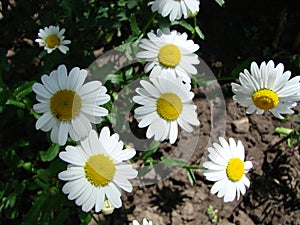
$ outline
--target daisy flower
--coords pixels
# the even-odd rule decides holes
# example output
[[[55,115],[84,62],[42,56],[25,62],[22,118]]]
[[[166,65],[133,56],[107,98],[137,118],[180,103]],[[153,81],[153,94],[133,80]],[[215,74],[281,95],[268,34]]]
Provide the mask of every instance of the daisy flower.
[[[135,118],[139,121],[138,126],[141,128],[148,126],[146,134],[147,138],[154,136],[154,139],[158,141],[162,141],[168,138],[171,144],[176,141],[178,134],[178,125],[186,131],[190,132],[194,131],[191,125],[198,126],[200,123],[197,118],[196,107],[192,101],[194,95],[191,91],[191,86],[187,83],[183,83],[181,78],[176,77],[166,71],[165,78],[155,79],[151,79],[151,82],[142,80],[140,83],[143,88],[137,88],[136,91],[139,95],[133,97],[133,101],[142,106],[140,106],[134,110]]]
[[[82,206],[82,210],[86,212],[90,211],[95,206],[95,212],[100,212],[104,205],[106,199],[111,203],[113,207],[118,208],[122,207],[121,194],[121,189],[131,193],[132,189],[132,185],[128,180],[137,177],[137,171],[133,169],[131,163],[123,162],[130,159],[137,153],[133,148],[123,150],[123,142],[119,140],[119,134],[110,135],[109,127],[105,127],[101,130],[99,138],[95,130],[91,130],[88,137],[80,142],[80,145],[76,146],[67,146],[65,151],[60,152],[59,156],[61,159],[69,164],[66,170],[58,174],[59,179],[67,182],[62,189],[63,193],[68,195],[68,200],[75,200],[75,202],[78,206]]]
[[[232,83],[232,90],[234,93],[233,99],[242,106],[247,107],[246,113],[251,114],[256,111],[257,114],[262,114],[266,111],[270,111],[277,118],[283,119],[282,114],[292,114],[294,111],[290,109],[297,105],[296,101],[300,101],[300,96],[299,92],[300,88],[300,75],[289,79],[292,73],[289,71],[284,72],[284,66],[280,63],[275,67],[274,63],[271,59],[268,63],[262,62],[259,68],[255,61],[251,63],[250,73],[246,68],[239,78],[241,84]]]
[[[141,225],[152,225],[153,224],[152,221],[149,220],[148,222],[146,218],[143,218],[143,224]],[[133,221],[132,225],[140,225],[140,224],[137,220],[133,220]]]
[[[150,78],[155,77],[161,76],[161,71],[168,71],[178,76],[183,78],[185,82],[190,82],[190,78],[192,74],[196,74],[198,69],[193,65],[199,64],[199,60],[197,55],[193,53],[199,49],[199,45],[195,44],[192,40],[187,40],[188,37],[186,33],[181,34],[175,30],[171,31],[168,29],[160,30],[158,28],[157,35],[151,32],[150,31],[147,35],[149,39],[142,39],[139,46],[143,51],[138,52],[136,56],[141,59],[145,59],[148,63],[146,65],[144,70],[147,74],[151,69]]]
[[[209,156],[210,161],[204,163],[202,167],[206,168],[204,174],[207,180],[216,182],[212,187],[210,192],[214,194],[218,192],[217,196],[221,199],[224,195],[224,202],[230,202],[234,200],[236,196],[239,201],[240,196],[240,192],[243,196],[246,191],[245,187],[249,187],[250,183],[249,179],[245,175],[253,166],[251,161],[244,161],[245,156],[245,152],[244,147],[241,141],[235,142],[234,138],[230,138],[228,143],[224,138],[220,137],[219,140],[221,144],[213,143],[213,147],[208,148]]]
[[[35,83],[32,88],[36,94],[36,98],[40,103],[34,104],[33,109],[38,113],[44,113],[36,122],[36,129],[40,129],[46,132],[51,131],[51,138],[52,142],[63,145],[67,142],[68,133],[75,142],[87,136],[92,128],[91,123],[96,124],[100,123],[103,116],[107,116],[108,112],[105,108],[99,106],[109,101],[110,97],[106,93],[107,90],[100,81],[93,81],[83,84],[87,75],[87,71],[76,67],[72,69],[68,76],[66,67],[64,65],[60,65],[57,70],[52,71],[49,75],[44,75],[41,77],[42,83]]]
[[[199,10],[200,1],[198,0],[155,0],[151,8],[151,9],[154,13],[156,11],[164,17],[169,16],[170,21],[172,22],[175,20],[179,20],[183,16],[185,19],[191,16],[196,16]]]
[[[43,28],[45,29],[40,29],[38,34],[39,38],[35,40],[39,45],[40,47],[44,47],[44,49],[48,52],[46,53],[50,53],[57,48],[63,53],[66,54],[66,53],[69,49],[66,45],[71,43],[71,41],[69,40],[64,40],[65,37],[63,35],[65,31],[65,29],[59,29],[59,26],[52,26],[52,25],[48,27]]]

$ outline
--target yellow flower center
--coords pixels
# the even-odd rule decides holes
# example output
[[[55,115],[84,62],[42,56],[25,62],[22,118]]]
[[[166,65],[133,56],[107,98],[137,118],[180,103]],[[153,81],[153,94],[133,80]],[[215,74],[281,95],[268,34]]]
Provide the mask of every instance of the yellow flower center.
[[[59,90],[51,97],[50,102],[50,109],[52,114],[57,118],[62,121],[68,121],[74,118],[80,113],[82,104],[80,96],[75,92],[71,90]]]
[[[107,156],[101,153],[101,154],[91,156],[85,164],[84,166],[85,176],[90,183],[97,187],[100,186],[104,186],[108,184],[113,178],[115,174],[116,169],[114,164],[112,160]]]
[[[240,180],[244,174],[245,173],[244,164],[242,160],[238,158],[231,158],[226,168],[226,172],[229,179],[234,182]]]
[[[49,35],[45,40],[45,42],[49,48],[53,48],[60,45],[60,41],[59,37],[55,34],[53,35]]]
[[[172,44],[168,44],[160,48],[158,55],[159,62],[164,66],[169,67],[175,67],[180,61],[181,57],[181,53],[178,47]]]
[[[277,95],[274,91],[267,89],[262,89],[260,90],[259,90],[254,93],[253,92],[252,98],[253,102],[257,108],[259,108],[263,110],[269,110],[274,108],[278,105],[279,101],[279,99]]]
[[[183,106],[181,99],[175,94],[173,93],[165,93],[161,95],[157,101],[156,105],[157,107],[157,111],[161,118],[165,119],[166,120],[176,120],[182,112]]]

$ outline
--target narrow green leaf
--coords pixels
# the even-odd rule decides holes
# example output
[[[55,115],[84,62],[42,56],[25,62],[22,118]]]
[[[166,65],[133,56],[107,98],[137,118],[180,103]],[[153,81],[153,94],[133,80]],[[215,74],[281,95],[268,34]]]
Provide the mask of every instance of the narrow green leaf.
[[[279,134],[286,135],[286,136],[293,132],[295,130],[288,128],[280,127],[276,127],[275,130],[275,132]]]
[[[130,16],[130,25],[132,33],[134,36],[138,36],[140,32],[140,30],[137,23],[135,15],[132,13]]]
[[[175,21],[171,24],[178,25],[179,25],[190,31],[192,34],[196,32],[195,31],[194,27],[189,24],[185,21],[183,20],[179,20],[181,21]]]
[[[188,165],[187,164],[185,161],[181,160],[177,160],[171,159],[167,157],[161,157],[161,159],[162,163],[163,163],[168,167],[179,167],[183,168]]]
[[[198,26],[196,26],[195,29],[195,31],[200,38],[204,40],[205,38],[204,34],[202,32]]]
[[[191,185],[195,185],[196,181],[196,180],[195,176],[192,170],[190,169],[186,169],[187,174],[189,181],[191,184]]]
[[[25,104],[23,102],[12,99],[8,99],[6,102],[6,105],[11,105],[15,106],[19,108],[23,108],[21,109],[25,108]]]

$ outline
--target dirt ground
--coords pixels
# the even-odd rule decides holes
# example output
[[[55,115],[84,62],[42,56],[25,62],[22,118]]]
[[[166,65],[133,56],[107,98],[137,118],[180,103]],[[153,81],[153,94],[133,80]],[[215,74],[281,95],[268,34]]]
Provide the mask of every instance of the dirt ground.
[[[254,166],[248,175],[251,184],[245,195],[240,200],[225,204],[222,200],[209,192],[213,183],[206,181],[201,170],[195,171],[196,183],[193,187],[187,178],[186,171],[182,169],[174,175],[156,184],[145,186],[136,186],[131,194],[122,195],[123,207],[117,210],[111,215],[96,215],[103,225],[118,225],[129,224],[134,219],[142,221],[143,216],[153,221],[153,224],[176,225],[186,224],[191,225],[214,224],[238,224],[242,225],[265,224],[300,224],[300,165],[299,148],[289,149],[283,137],[273,131],[277,126],[295,128],[294,121],[299,121],[299,117],[294,117],[290,120],[283,122],[275,118],[269,113],[262,115],[246,115],[244,108],[238,106],[229,96],[225,96],[227,113],[226,118],[226,138],[232,137],[242,141],[246,150],[246,159],[252,161]],[[189,165],[199,165],[205,159],[210,132],[208,127],[211,127],[209,102],[203,97],[197,97],[195,103],[198,107],[199,118],[201,122],[200,131],[197,147],[189,161]],[[167,155],[176,150],[175,144],[171,149],[167,142],[162,142],[157,155]],[[218,223],[212,223],[211,218],[206,212],[210,204],[218,217]],[[300,111],[299,103],[295,113]]]

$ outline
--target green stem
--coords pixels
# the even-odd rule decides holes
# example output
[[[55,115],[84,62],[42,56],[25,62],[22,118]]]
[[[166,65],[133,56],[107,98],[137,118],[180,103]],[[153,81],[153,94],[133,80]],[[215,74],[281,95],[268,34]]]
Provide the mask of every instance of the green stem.
[[[191,39],[194,39],[196,34],[196,30],[195,32],[197,25],[197,21],[196,16],[193,17],[194,27],[194,31],[192,35]]]

